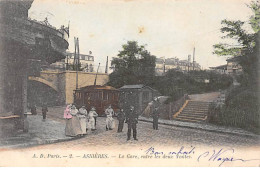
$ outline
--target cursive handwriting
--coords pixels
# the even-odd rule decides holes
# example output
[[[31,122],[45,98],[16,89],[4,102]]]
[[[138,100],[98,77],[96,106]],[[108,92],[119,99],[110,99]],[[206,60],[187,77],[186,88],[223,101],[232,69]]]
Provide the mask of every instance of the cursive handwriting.
[[[177,151],[173,151],[166,153],[169,155],[176,155],[178,157],[180,155],[187,155],[194,154],[195,152],[195,147],[192,147],[191,145],[191,149],[185,150],[184,151],[184,146],[180,146],[182,147]],[[165,153],[161,151],[156,151],[154,147],[150,147],[149,149],[144,152],[148,155],[152,155],[156,156],[161,155],[165,155]]]
[[[218,151],[218,152],[215,150],[214,149],[212,153],[208,152],[210,151],[207,151],[202,154],[198,156],[197,161],[199,162],[201,158],[208,158],[208,161],[213,161],[220,162],[219,166],[220,166],[225,162],[232,162],[237,161],[246,162],[251,161],[260,160],[260,159],[249,159],[247,160],[239,158],[235,158],[232,156],[227,156],[228,153],[234,154],[235,152],[235,150],[234,149],[230,149],[224,150],[223,148]]]

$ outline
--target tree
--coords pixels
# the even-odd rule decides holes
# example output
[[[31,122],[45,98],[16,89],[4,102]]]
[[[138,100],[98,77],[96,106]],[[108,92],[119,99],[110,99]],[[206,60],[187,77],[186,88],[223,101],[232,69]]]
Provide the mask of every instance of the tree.
[[[255,35],[260,29],[260,7],[259,0],[255,0],[257,1],[251,1],[251,3],[247,6],[252,10],[253,14],[249,19],[249,23],[254,33],[250,33],[247,31],[243,29],[245,22],[241,21],[232,21],[224,19],[221,23],[223,25],[221,29],[221,32],[227,34],[221,38],[226,39],[232,39],[237,41],[237,44],[233,45],[224,43],[220,43],[213,46],[215,49],[213,53],[222,56],[235,56],[242,55],[245,50],[251,49],[254,47],[255,43]]]
[[[155,73],[155,63],[156,57],[152,55],[147,51],[143,45],[139,46],[137,42],[135,41],[128,41],[127,44],[122,45],[123,50],[119,51],[118,57],[113,59],[111,63],[114,67],[114,72],[109,75],[109,80],[108,84],[114,87],[120,87],[127,84],[146,84],[146,85],[154,79]]]

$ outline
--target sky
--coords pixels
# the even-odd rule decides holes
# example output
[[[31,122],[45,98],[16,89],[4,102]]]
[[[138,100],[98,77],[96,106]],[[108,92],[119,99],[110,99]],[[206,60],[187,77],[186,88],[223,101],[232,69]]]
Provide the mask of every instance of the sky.
[[[152,54],[158,57],[163,57],[167,58],[176,57],[180,59],[187,59],[189,54],[193,55],[193,49],[195,46],[195,60],[205,69],[212,66],[216,66],[226,64],[226,57],[213,55],[213,45],[223,41],[220,37],[224,35],[220,32],[221,24],[221,20],[225,19],[246,21],[252,15],[251,10],[245,5],[250,3],[250,0],[54,0],[34,0],[31,8],[29,11],[29,17],[36,20],[43,21],[46,16],[50,24],[58,28],[62,25],[70,25],[69,51],[74,52],[74,36],[79,38],[80,53],[89,54],[90,50],[95,57],[95,65],[101,64],[101,69],[104,70],[106,63],[106,57],[108,56],[110,61],[122,49],[122,45],[132,40],[137,41],[139,45],[146,45],[146,49]]]

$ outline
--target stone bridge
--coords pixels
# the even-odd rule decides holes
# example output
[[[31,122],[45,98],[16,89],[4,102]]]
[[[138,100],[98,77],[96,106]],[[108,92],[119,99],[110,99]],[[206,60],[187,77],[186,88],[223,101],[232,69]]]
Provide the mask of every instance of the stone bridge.
[[[41,104],[42,102],[46,102],[52,105],[59,105],[67,103],[73,103],[73,92],[76,88],[76,71],[60,71],[46,70],[41,72],[39,77],[33,77],[31,76],[27,79],[29,80],[28,93],[28,99],[29,103],[37,104]],[[78,88],[94,84],[96,73],[91,72],[78,72]],[[97,85],[105,85],[108,81],[108,74],[102,73],[97,73]]]

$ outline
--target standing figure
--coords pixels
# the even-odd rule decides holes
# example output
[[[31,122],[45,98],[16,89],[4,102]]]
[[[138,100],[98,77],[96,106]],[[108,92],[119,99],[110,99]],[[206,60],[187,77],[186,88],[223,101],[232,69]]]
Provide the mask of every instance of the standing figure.
[[[72,118],[71,111],[71,106],[73,105],[69,104],[64,111],[64,119],[66,119],[65,134],[67,136],[71,136],[72,132],[73,134]]]
[[[79,119],[77,115],[78,113],[78,109],[76,109],[75,105],[73,105],[71,106],[71,110],[70,112],[71,116],[72,116],[70,121],[71,121],[70,123],[71,129],[70,133],[66,134],[68,136],[73,136],[73,137],[77,136],[81,136],[82,134],[82,132]]]
[[[119,114],[118,112],[117,118],[119,122],[118,127],[118,132],[117,130],[118,134],[120,132],[122,132],[124,124],[125,118],[125,114],[123,109],[120,109]]]
[[[127,140],[130,140],[131,135],[131,131],[133,128],[133,136],[134,140],[138,140],[137,137],[137,131],[136,129],[138,121],[138,116],[135,110],[134,111],[134,106],[130,106],[130,110],[129,110],[127,115],[126,118],[126,122],[128,125]]]
[[[81,128],[82,132],[82,135],[86,135],[87,133],[86,134],[87,124],[87,109],[86,111],[85,106],[82,106],[79,110],[78,118],[79,118]]]
[[[96,130],[95,123],[95,117],[99,116],[98,115],[96,112],[95,106],[94,108],[93,106],[89,112],[88,116],[89,122],[89,127],[90,127],[92,131]]]
[[[153,116],[153,128],[154,130],[158,130],[158,126],[159,112],[159,104],[160,104],[158,100],[159,99],[155,97],[153,103],[152,118]]]
[[[114,115],[114,111],[111,106],[110,104],[109,106],[105,111],[106,117],[107,115],[106,122],[106,130],[109,131],[107,130],[112,130],[113,128],[113,126],[114,120],[112,116]]]
[[[47,104],[44,104],[42,107],[42,111],[43,121],[47,120],[46,119],[46,116],[48,111]]]
[[[37,105],[32,105],[31,107],[31,111],[32,115],[37,115],[36,106]]]

